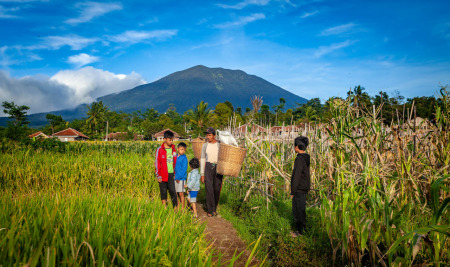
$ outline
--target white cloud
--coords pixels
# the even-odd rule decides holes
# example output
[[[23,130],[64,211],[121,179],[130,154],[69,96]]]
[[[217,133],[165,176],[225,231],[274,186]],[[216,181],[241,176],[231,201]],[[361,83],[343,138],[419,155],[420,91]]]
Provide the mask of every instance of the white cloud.
[[[312,16],[313,16],[319,13],[319,12],[318,10],[314,10],[316,11],[304,13],[301,17],[300,15],[301,18],[306,18]]]
[[[0,6],[0,18],[18,18],[20,17],[10,13],[13,12],[18,11],[19,9],[18,7],[10,8],[6,8],[2,6]]]
[[[81,67],[97,61],[99,60],[99,57],[89,55],[84,53],[79,53],[81,54],[71,56],[68,58],[68,62],[77,66],[77,67]]]
[[[358,25],[353,23],[348,23],[346,24],[345,24],[329,28],[322,31],[319,35],[320,36],[324,36],[337,35],[347,33],[353,33],[357,30],[354,28]]]
[[[44,43],[42,45],[38,45],[33,47],[29,47],[32,49],[52,49],[56,50],[64,46],[70,46],[72,50],[80,50],[100,40],[97,38],[87,38],[76,35],[68,35],[66,36],[49,36],[42,39],[44,39]]]
[[[330,53],[336,50],[338,50],[346,47],[351,45],[356,42],[351,40],[346,40],[346,41],[338,43],[335,43],[328,46],[321,46],[314,52],[314,56],[318,58],[322,57],[322,56]]]
[[[265,14],[261,13],[256,13],[249,16],[241,17],[237,20],[220,24],[214,25],[214,29],[215,28],[223,29],[233,27],[243,26],[251,22],[257,21],[258,20],[265,19]]]
[[[230,9],[242,9],[250,5],[264,6],[266,5],[271,1],[269,0],[246,0],[242,2],[240,2],[234,5],[218,4],[218,6],[223,8]]]
[[[72,89],[74,101],[80,103],[86,103],[94,101],[96,98],[107,94],[119,92],[123,90],[129,89],[147,82],[138,74],[134,72],[128,75],[111,73],[111,72],[93,68],[94,67],[85,67],[78,70],[68,70],[60,71],[49,79],[58,82],[67,86]]]
[[[18,46],[2,46],[4,47],[0,47],[0,66],[7,68],[12,65],[14,65],[26,62],[30,62],[38,60],[42,60],[42,58],[34,53],[28,49]]]
[[[106,71],[90,67],[86,67],[78,70],[64,70],[57,73],[50,78],[41,76],[30,76],[19,78],[12,77],[6,72],[0,70],[0,102],[5,101],[13,101],[17,104],[22,105],[26,105],[31,108],[29,113],[46,112],[62,109],[73,108],[80,104],[86,103],[90,103],[100,96],[133,88],[147,82],[138,74],[133,72],[127,75],[123,74],[116,74]]]
[[[108,39],[113,42],[124,43],[132,43],[130,44],[138,43],[142,41],[151,39],[162,40],[169,38],[177,34],[178,30],[155,30],[153,31],[127,31],[121,34],[113,36],[109,36]]]
[[[116,10],[120,10],[124,7],[119,3],[107,3],[91,2],[87,2],[85,3],[79,3],[75,6],[81,9],[79,17],[66,20],[65,23],[71,24],[74,25],[81,23],[87,22],[93,19],[93,18],[101,16],[105,14]]]

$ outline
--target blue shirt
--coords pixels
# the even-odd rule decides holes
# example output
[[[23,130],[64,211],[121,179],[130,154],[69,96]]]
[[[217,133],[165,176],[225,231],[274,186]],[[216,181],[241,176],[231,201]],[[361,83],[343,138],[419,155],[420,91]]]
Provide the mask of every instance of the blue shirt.
[[[186,155],[184,154],[185,155],[178,156],[176,161],[175,172],[175,180],[186,180],[187,176],[187,171],[188,161]]]
[[[199,191],[200,189],[200,174],[198,170],[199,169],[193,169],[189,174],[188,180],[187,183],[188,189],[192,191]]]

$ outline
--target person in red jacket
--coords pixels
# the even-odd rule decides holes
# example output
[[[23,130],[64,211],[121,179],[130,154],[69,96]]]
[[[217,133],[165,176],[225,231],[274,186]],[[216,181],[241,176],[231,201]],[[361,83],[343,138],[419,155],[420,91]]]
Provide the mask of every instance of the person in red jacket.
[[[177,207],[177,197],[175,188],[174,173],[177,157],[177,153],[173,144],[173,140],[174,134],[170,131],[165,131],[164,134],[164,143],[157,149],[155,163],[156,177],[158,181],[160,190],[161,200],[163,204],[166,204],[167,198],[167,190],[168,190],[172,201],[173,207]]]

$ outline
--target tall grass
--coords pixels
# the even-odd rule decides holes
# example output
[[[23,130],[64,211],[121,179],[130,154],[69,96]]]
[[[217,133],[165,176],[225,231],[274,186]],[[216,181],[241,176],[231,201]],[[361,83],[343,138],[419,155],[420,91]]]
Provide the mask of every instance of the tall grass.
[[[0,266],[26,265],[52,266],[56,265],[75,266],[97,266],[101,265],[138,266],[210,266],[224,264],[232,266],[238,255],[234,257],[227,263],[221,262],[221,256],[204,237],[204,225],[194,220],[188,211],[174,211],[171,206],[164,207],[159,199],[158,185],[154,173],[154,151],[161,143],[147,142],[116,142],[112,143],[100,142],[61,143],[54,141],[44,140],[33,142],[13,143],[4,141],[0,142],[0,247]]]
[[[31,196],[11,198],[8,193],[0,197],[0,205],[2,209],[0,216],[0,261],[4,265],[31,265],[50,266],[59,265],[70,266],[77,265],[84,266],[88,265],[153,266],[164,266],[181,265],[202,266],[212,261],[212,254],[203,236],[203,227],[192,222],[192,217],[185,213],[178,214],[169,209],[162,207],[159,201],[147,198],[137,198],[119,194],[102,193],[98,194],[74,194],[69,196],[41,194]]]

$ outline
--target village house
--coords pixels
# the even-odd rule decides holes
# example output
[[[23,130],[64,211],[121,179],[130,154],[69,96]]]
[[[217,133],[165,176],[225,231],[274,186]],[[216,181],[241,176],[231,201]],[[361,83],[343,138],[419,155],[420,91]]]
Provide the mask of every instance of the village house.
[[[52,135],[52,137],[57,137],[59,140],[64,142],[69,141],[84,141],[88,139],[90,137],[88,137],[82,133],[74,129],[70,128],[63,130]]]
[[[252,124],[250,129],[252,133],[267,132],[267,129],[261,126],[256,124]],[[249,128],[249,125],[247,124],[243,124],[245,125],[241,125],[241,126],[234,129],[234,132],[238,134],[246,134]]]
[[[48,136],[41,131],[39,131],[37,132],[32,134],[28,136],[29,138],[40,139],[38,138],[45,139],[50,137]]]
[[[163,141],[164,137],[164,132],[166,131],[170,131],[174,133],[174,139],[172,140],[177,141],[179,140],[181,136],[177,133],[174,131],[167,128],[167,129],[164,130],[157,133],[153,135],[153,139],[155,139],[157,141]]]
[[[128,134],[127,132],[112,132],[114,133],[109,133],[107,136],[103,137],[105,141],[122,141],[127,140]],[[140,141],[144,140],[144,135],[139,135],[135,133],[133,135],[133,140],[136,141]]]
[[[249,134],[256,135],[262,134],[266,134],[267,133],[267,129],[259,125],[255,124],[253,124],[250,126],[247,124],[245,124],[233,129],[233,134],[236,138],[240,138],[245,137],[249,130],[250,128],[250,130]]]
[[[302,132],[300,127],[296,125],[291,125],[289,126],[274,126],[270,128],[270,132],[272,136],[284,139],[286,138],[289,139],[294,139],[300,135],[301,135],[301,131]]]

